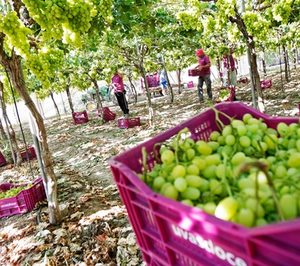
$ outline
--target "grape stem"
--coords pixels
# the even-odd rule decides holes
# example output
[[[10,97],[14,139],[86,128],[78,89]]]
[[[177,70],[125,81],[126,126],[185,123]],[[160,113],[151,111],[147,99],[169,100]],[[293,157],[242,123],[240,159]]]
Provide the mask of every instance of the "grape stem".
[[[147,152],[145,147],[142,147],[142,156],[143,172],[143,176],[146,183],[147,183],[147,173],[148,169],[147,160]]]
[[[188,128],[185,128],[180,131],[178,133],[176,137],[175,146],[175,153],[174,151],[176,163],[177,164],[179,163],[178,154],[179,146],[179,142],[181,138],[182,134],[189,132]]]
[[[221,114],[227,118],[228,118],[230,122],[235,118],[233,118],[231,117],[226,114],[225,113],[218,110],[214,107],[212,106],[211,108],[215,113],[216,120],[218,129],[221,131],[224,127],[225,126],[223,122],[220,119],[219,115]]]
[[[273,199],[275,203],[277,210],[279,216],[281,221],[283,221],[285,220],[278,200],[274,186],[274,185],[271,178],[268,173],[268,166],[265,164],[259,161],[256,161],[252,162],[246,163],[241,167],[240,172],[240,173],[244,172],[248,172],[252,166],[253,167],[256,168],[263,172],[266,176],[268,183],[269,186],[271,190]],[[258,172],[257,175],[258,177]],[[257,180],[257,177],[256,178]]]

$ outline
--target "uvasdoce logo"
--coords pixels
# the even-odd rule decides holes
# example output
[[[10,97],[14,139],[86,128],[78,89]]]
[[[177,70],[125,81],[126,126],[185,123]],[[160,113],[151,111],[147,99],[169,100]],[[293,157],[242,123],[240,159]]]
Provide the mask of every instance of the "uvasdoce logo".
[[[207,252],[216,256],[220,259],[224,261],[228,262],[229,265],[238,266],[247,266],[247,263],[241,258],[236,256],[230,252],[226,251],[221,247],[217,245],[216,245],[209,239],[204,239],[201,235],[197,234],[191,233],[175,225],[171,225],[172,229],[175,235],[188,241],[194,244],[207,251]]]

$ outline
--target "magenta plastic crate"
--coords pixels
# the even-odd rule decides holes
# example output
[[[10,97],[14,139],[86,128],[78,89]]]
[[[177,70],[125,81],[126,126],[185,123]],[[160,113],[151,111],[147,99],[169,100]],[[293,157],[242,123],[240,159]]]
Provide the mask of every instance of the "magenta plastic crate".
[[[134,118],[122,118],[118,119],[118,127],[121,128],[131,128],[136,126],[140,126],[140,117],[136,117]]]
[[[36,154],[35,150],[33,146],[29,146],[27,149],[27,153],[26,150],[25,149],[21,151],[21,156],[23,161],[26,161],[27,159],[27,155],[28,153],[28,156],[29,160],[36,159]]]
[[[187,84],[187,88],[194,88],[194,84],[193,81],[189,81]]]
[[[268,80],[264,80],[260,81],[261,88],[263,89],[267,89],[272,87],[272,80],[270,79],[266,79]]]
[[[7,163],[7,162],[3,154],[0,152],[0,167],[6,165]]]
[[[135,172],[141,172],[142,166],[142,147],[145,147],[149,155],[148,160],[149,168],[153,167],[155,158],[153,150],[156,143],[162,143],[178,133],[182,129],[186,127],[191,131],[192,137],[196,140],[202,139],[207,140],[211,132],[218,129],[215,120],[215,113],[210,108],[202,113],[179,125],[111,159],[109,163],[122,200],[126,206],[129,218],[134,230],[145,261],[147,265],[156,266],[194,266],[198,265],[209,266],[221,265],[258,266],[284,266],[300,265],[300,219],[253,228],[247,228],[237,224],[221,220],[198,209],[164,197],[154,192],[137,176]],[[269,127],[275,128],[279,122],[293,123],[298,122],[298,118],[271,117],[241,103],[237,102],[226,102],[215,105],[215,107],[229,116],[241,119],[246,112],[257,118],[262,118]],[[221,119],[225,124],[229,123],[228,119],[221,115]]]
[[[101,116],[102,116],[103,120],[106,122],[114,120],[116,118],[116,114],[113,112],[107,107],[103,107],[102,110],[98,110],[98,115]]]
[[[199,69],[189,69],[188,71],[188,75],[191,76],[200,76],[201,72]]]
[[[87,111],[85,110],[81,112],[73,112],[72,115],[74,123],[75,124],[80,124],[87,123],[89,121]]]
[[[39,177],[35,180],[30,188],[25,189],[18,193],[15,197],[3,199],[0,200],[0,218],[4,217],[8,217],[13,215],[25,213],[30,211],[35,208],[37,202],[42,201],[46,198],[46,196],[42,178]],[[0,184],[0,190],[5,191],[14,187],[19,186],[17,185],[8,183]]]

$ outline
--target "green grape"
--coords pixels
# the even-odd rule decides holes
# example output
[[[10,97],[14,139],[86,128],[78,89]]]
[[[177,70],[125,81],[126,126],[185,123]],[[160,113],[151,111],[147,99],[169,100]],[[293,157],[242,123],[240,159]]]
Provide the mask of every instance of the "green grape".
[[[252,210],[245,208],[243,208],[238,212],[237,217],[237,221],[238,223],[247,227],[252,227],[254,223],[254,214]]]
[[[262,218],[258,218],[256,221],[255,225],[258,226],[262,226],[267,224],[267,221],[266,220]]]
[[[233,152],[233,147],[228,145],[224,146],[223,145],[222,153],[226,154],[229,158],[232,154]]]
[[[169,198],[176,200],[178,197],[178,192],[174,186],[172,185],[170,185],[166,187],[163,192],[163,195]]]
[[[204,177],[209,179],[217,177],[216,176],[216,166],[214,165],[209,165],[211,166],[207,166],[202,172],[202,174]]]
[[[173,151],[169,150],[164,150],[161,155],[161,159],[163,163],[167,164],[171,164],[175,159],[175,156]]]
[[[182,192],[186,190],[187,188],[187,184],[188,184],[185,178],[179,177],[180,178],[176,178],[175,182],[174,180],[174,185],[176,189],[180,192]]]
[[[236,128],[236,129],[239,136],[243,136],[246,135],[247,131],[247,127],[245,125],[241,125]]]
[[[289,128],[285,123],[281,122],[277,125],[277,130],[280,135],[280,136],[284,137],[285,136],[289,133]]]
[[[216,151],[219,147],[219,143],[215,141],[211,141],[209,143],[208,141],[208,145],[213,149],[211,150]]]
[[[299,168],[300,166],[300,152],[296,152],[292,154],[291,154],[288,159],[288,162],[287,163],[289,167],[295,168]]]
[[[226,197],[218,203],[216,208],[215,211],[215,216],[223,220],[229,221],[236,213],[238,208],[238,204],[237,200],[232,197]]]
[[[220,136],[220,133],[218,131],[215,131],[211,132],[210,136],[210,140],[213,141],[217,141],[219,136]]]
[[[275,169],[274,173],[276,178],[285,178],[283,177],[287,176],[287,170],[285,166],[283,165],[275,165],[276,168]]]
[[[249,188],[254,188],[255,186],[255,180],[252,180],[254,179],[247,177],[249,178],[243,178],[239,180],[238,181],[238,185],[240,189],[241,190]]]
[[[247,113],[245,115],[244,113],[242,120],[245,121],[243,122],[247,124],[248,122],[252,117],[252,115]]]
[[[187,175],[186,177],[186,181],[188,185],[188,186],[197,188],[201,186],[203,183],[203,178],[199,177],[200,176],[191,175]]]
[[[191,160],[195,157],[196,153],[194,149],[190,148],[189,149],[185,151],[186,155],[188,160]]]
[[[226,136],[231,135],[232,135],[232,127],[229,125],[228,125],[224,127],[222,131],[222,136],[226,138]]]
[[[225,137],[225,141],[226,145],[232,146],[235,144],[235,140],[236,141],[234,136],[232,135],[228,135]]]
[[[213,202],[209,202],[205,204],[204,203],[203,209],[204,211],[212,215],[214,215],[216,207],[216,204]]]
[[[160,177],[156,177],[153,182],[153,188],[157,191],[159,191],[165,183],[166,182],[164,178],[159,176]]]
[[[219,164],[216,169],[216,176],[220,178],[221,179],[225,177],[226,173],[226,166],[223,164]]]
[[[165,195],[164,194],[165,189],[169,186],[171,186],[173,185],[169,182],[167,182],[163,184],[160,190],[160,194],[161,194]]]
[[[189,206],[193,207],[194,205],[192,201],[188,199],[185,199],[180,202],[182,203]]]
[[[186,173],[190,175],[198,175],[200,171],[197,165],[196,164],[192,164],[188,166],[186,170]]]
[[[182,198],[187,199],[193,200],[197,200],[200,196],[200,191],[196,188],[192,187],[188,187],[185,191],[181,193]]]
[[[208,155],[212,153],[212,148],[204,141],[199,140],[199,141],[196,142],[196,148],[198,152],[202,155]]]
[[[232,120],[231,124],[233,128],[237,128],[236,129],[241,126],[245,126],[244,125],[243,121],[235,119],[233,120]]]
[[[217,141],[219,145],[224,145],[225,143],[225,137],[221,135],[221,136],[218,137]]]
[[[196,165],[197,166],[199,170],[201,170],[205,169],[206,165],[206,163],[205,159],[204,159],[200,157],[195,157],[192,161],[192,163]]]
[[[171,173],[171,176],[174,178],[180,177],[184,177],[186,174],[186,168],[184,166],[180,165],[176,165],[173,169]]]
[[[260,203],[256,200],[258,199],[252,198],[248,198],[246,201],[245,206],[249,209],[253,211],[257,216],[257,217],[261,218],[264,217],[265,213],[264,209],[263,208]]]
[[[217,165],[221,162],[221,158],[219,154],[211,154],[213,155],[209,155],[205,157],[206,166],[213,165]]]
[[[251,141],[249,137],[247,136],[241,136],[239,139],[239,144],[243,147],[245,148],[250,146],[251,145]]]
[[[215,195],[219,195],[222,194],[223,190],[223,188],[222,183],[215,179],[211,179],[209,183],[211,193]]]
[[[298,209],[297,203],[297,199],[294,195],[286,194],[280,198],[279,203],[282,213],[285,219],[293,219],[297,217],[297,207]]]
[[[232,157],[231,162],[232,164],[237,165],[238,165],[246,161],[246,157],[244,153],[242,152],[238,152]]]

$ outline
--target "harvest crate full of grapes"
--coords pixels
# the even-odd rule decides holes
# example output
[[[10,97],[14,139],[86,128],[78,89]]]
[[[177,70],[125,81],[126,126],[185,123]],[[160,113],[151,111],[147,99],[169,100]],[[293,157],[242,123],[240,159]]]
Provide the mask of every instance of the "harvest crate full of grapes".
[[[300,189],[299,185],[300,169],[300,128],[298,118],[271,117],[239,102],[226,102],[212,107],[195,117],[110,160],[111,169],[135,232],[145,260],[148,265],[300,265],[300,240],[296,237],[300,230]]]

